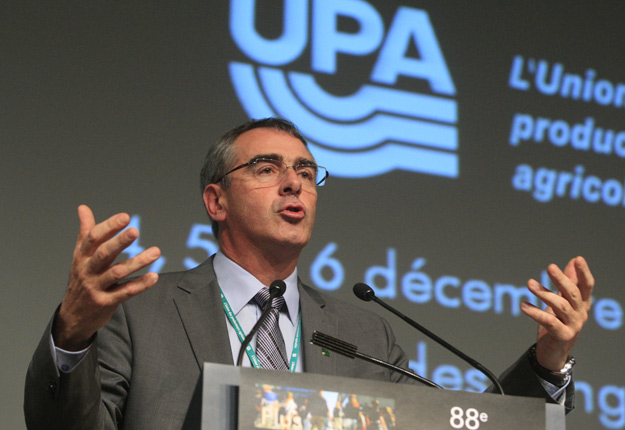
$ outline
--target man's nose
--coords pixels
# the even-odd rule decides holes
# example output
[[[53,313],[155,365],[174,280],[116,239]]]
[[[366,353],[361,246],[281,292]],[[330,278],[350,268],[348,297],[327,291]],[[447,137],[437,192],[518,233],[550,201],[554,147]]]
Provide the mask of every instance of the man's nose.
[[[287,167],[282,178],[280,186],[283,193],[291,193],[300,194],[302,187],[302,182],[299,176],[296,171],[294,166],[287,166]]]

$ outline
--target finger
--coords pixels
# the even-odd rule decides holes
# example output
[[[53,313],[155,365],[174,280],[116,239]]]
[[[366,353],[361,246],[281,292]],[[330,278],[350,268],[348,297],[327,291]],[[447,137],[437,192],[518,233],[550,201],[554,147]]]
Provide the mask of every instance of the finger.
[[[80,242],[79,250],[83,255],[90,256],[94,253],[99,245],[105,241],[111,238],[124,229],[130,222],[129,214],[121,213],[115,215],[100,223],[92,226],[85,234]]]
[[[539,338],[546,336],[555,341],[560,342],[570,342],[576,339],[582,326],[569,326],[551,313],[542,310],[527,302],[521,302],[521,309],[525,314],[536,322],[539,326],[538,334]]]
[[[115,287],[115,288],[106,292],[110,294],[111,299],[114,303],[119,304],[145,291],[154,285],[158,280],[158,274],[151,272],[140,277],[124,283]]]
[[[135,228],[129,228],[119,234],[99,245],[93,255],[89,260],[88,265],[89,272],[97,274],[107,269],[120,254],[122,252],[136,240],[140,233]]]
[[[121,262],[114,265],[104,272],[100,278],[101,285],[106,286],[112,285],[126,278],[156,261],[160,256],[160,249],[157,247],[151,247],[132,258]]]
[[[575,265],[575,258],[572,258],[567,264],[563,272],[572,282],[576,284],[578,283],[578,279],[576,270]]]
[[[527,282],[528,289],[548,306],[547,310],[550,310],[549,314],[566,324],[570,323],[574,320],[573,309],[568,300],[563,297],[548,290],[535,280],[532,279]]]
[[[580,291],[576,283],[563,273],[555,264],[550,264],[547,269],[547,272],[550,278],[558,290],[562,295],[570,304],[573,308],[577,310],[585,308]]]
[[[95,219],[93,213],[89,207],[85,205],[81,205],[78,207],[79,229],[78,241],[82,240],[93,226],[95,226]]]
[[[581,256],[574,259],[574,265],[578,280],[578,285],[581,295],[582,299],[586,305],[589,310],[591,303],[591,298],[595,283],[595,280],[585,259]]]
[[[522,312],[532,319],[541,326],[545,328],[548,332],[553,332],[564,329],[565,327],[564,323],[558,319],[555,315],[542,310],[531,304],[526,302],[521,302],[521,308]]]

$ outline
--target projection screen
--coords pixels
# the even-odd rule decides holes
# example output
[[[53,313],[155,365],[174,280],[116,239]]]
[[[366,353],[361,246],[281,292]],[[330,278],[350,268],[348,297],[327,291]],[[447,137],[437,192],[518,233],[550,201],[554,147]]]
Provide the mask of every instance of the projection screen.
[[[301,280],[331,295],[379,313],[390,322],[415,371],[452,389],[480,391],[489,383],[476,371],[374,304],[361,302],[350,292],[357,281],[371,285],[380,297],[499,374],[534,342],[536,325],[520,312],[520,301],[529,299],[525,285],[531,277],[551,287],[545,269],[552,262],[563,268],[572,257],[584,255],[597,281],[591,313],[574,351],[577,409],[567,417],[567,429],[625,428],[625,378],[623,370],[623,223],[625,211],[625,73],[623,28],[625,9],[619,1],[557,2],[312,0],[191,0],[183,2],[10,2],[4,9],[2,87],[3,265],[3,420],[7,428],[24,428],[22,408],[23,381],[30,356],[63,294],[78,226],[76,207],[83,202],[92,208],[98,221],[124,210],[142,235],[125,256],[157,244],[164,254],[151,269],[162,272],[192,268],[218,249],[201,202],[198,177],[208,143],[248,118],[279,116],[293,120],[303,132],[318,163],[331,172],[327,185],[320,189],[314,236],[299,262]]]

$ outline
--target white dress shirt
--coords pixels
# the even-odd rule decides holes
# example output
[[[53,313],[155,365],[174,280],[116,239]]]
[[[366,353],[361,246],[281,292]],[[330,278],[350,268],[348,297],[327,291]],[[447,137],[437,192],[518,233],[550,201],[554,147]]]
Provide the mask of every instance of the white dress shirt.
[[[253,299],[259,290],[265,287],[261,282],[219,251],[215,256],[213,263],[218,282],[243,331],[247,335],[263,312]],[[293,349],[293,344],[299,321],[299,292],[297,286],[297,269],[284,280],[287,287],[283,296],[287,307],[280,312],[279,323],[280,329],[285,342],[287,357],[290,357]],[[224,313],[224,317],[226,320],[233,358],[235,365],[239,352],[241,343],[234,328]],[[302,372],[302,351],[301,346],[296,368],[296,372]],[[250,361],[248,356],[244,353],[243,366],[250,367]],[[256,344],[256,335],[250,344],[255,348]]]

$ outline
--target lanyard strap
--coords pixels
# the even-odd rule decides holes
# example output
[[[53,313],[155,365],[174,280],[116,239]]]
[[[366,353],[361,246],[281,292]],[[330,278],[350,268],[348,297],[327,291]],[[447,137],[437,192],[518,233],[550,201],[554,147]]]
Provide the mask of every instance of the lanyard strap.
[[[235,331],[241,343],[243,342],[246,336],[237,319],[223,292],[220,287],[220,295],[225,313],[228,319]],[[300,349],[301,325],[301,312],[298,318],[298,324],[294,339],[289,368],[289,372],[295,372],[299,355]],[[252,365],[256,368],[262,368],[262,367],[252,346],[248,344],[246,351]]]

